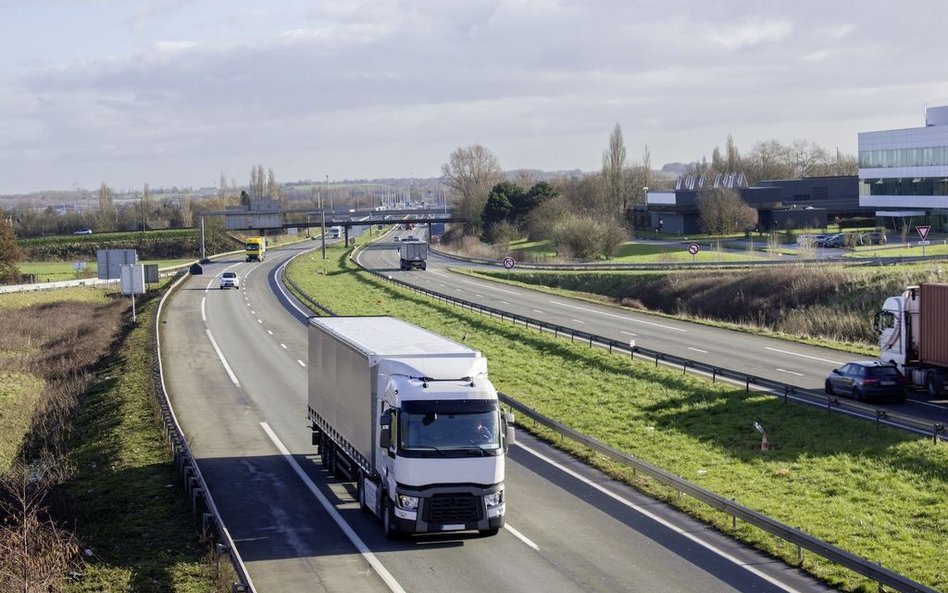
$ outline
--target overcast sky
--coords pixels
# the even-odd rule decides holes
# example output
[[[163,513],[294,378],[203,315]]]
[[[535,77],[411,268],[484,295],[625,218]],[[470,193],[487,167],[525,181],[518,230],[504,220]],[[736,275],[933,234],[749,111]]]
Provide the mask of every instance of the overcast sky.
[[[621,124],[630,159],[639,160],[648,145],[654,166],[706,157],[731,134],[743,153],[759,140],[807,140],[854,155],[859,131],[922,126],[924,107],[948,104],[948,37],[942,29],[948,10],[942,0],[895,1],[633,0],[285,0],[0,0],[0,195],[48,189],[97,188],[102,181],[117,189],[216,186],[222,174],[245,185],[255,164],[273,169],[278,181],[396,177],[436,177],[454,148],[482,143],[496,155],[504,169],[598,169],[613,125]]]

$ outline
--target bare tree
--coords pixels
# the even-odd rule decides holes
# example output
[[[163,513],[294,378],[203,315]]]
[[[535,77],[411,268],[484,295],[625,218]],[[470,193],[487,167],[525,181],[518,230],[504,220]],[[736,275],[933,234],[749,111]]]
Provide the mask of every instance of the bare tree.
[[[19,281],[19,270],[16,264],[22,258],[22,253],[17,243],[12,223],[12,219],[8,219],[4,212],[0,209],[0,283],[14,283]]]
[[[110,187],[106,183],[102,182],[97,193],[99,209],[98,216],[98,224],[102,230],[113,230],[116,225],[116,211],[113,202],[113,193]]]
[[[180,203],[181,222],[183,227],[188,228],[192,227],[193,221],[192,198],[190,191],[185,191],[182,195]]]
[[[628,206],[629,199],[628,190],[629,178],[626,165],[627,152],[625,146],[621,127],[617,122],[610,135],[608,148],[603,152],[602,163],[602,173],[604,189],[606,194],[606,200],[614,213],[622,218]]]
[[[479,144],[466,147],[460,147],[451,153],[448,163],[442,165],[443,182],[457,195],[454,207],[457,214],[469,221],[464,224],[464,234],[479,234],[481,216],[490,191],[496,184],[503,180],[503,174],[498,159],[486,148]]]
[[[144,231],[147,226],[148,215],[151,211],[151,203],[152,199],[149,185],[147,182],[144,184],[141,204],[141,213],[140,211],[142,230]]]
[[[44,518],[46,511],[44,501],[52,482],[45,477],[35,478],[25,464],[17,463],[0,480],[0,513],[5,519],[0,526],[0,588],[4,591],[37,592],[55,592],[64,590],[69,571],[78,569],[81,564],[79,549],[74,535],[60,528],[52,521]]]
[[[702,229],[709,234],[725,235],[754,227],[758,220],[758,211],[747,205],[736,190],[724,187],[700,190],[697,200],[697,205],[701,221]]]

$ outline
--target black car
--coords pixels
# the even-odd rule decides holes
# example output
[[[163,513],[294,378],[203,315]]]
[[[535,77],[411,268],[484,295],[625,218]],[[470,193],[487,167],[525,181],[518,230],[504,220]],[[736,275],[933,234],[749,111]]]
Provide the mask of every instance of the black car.
[[[879,361],[848,362],[838,369],[834,369],[826,378],[825,390],[828,395],[839,395],[850,396],[858,401],[873,399],[889,399],[898,402],[904,402],[906,398],[906,379],[893,364],[885,364]]]

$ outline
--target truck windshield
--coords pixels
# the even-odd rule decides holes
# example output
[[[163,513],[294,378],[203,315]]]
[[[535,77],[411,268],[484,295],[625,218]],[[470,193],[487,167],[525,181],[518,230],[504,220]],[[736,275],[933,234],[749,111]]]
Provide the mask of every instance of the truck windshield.
[[[398,438],[400,449],[405,452],[418,452],[429,451],[443,456],[495,454],[501,447],[499,413],[495,402],[472,402],[452,402],[448,405],[442,402],[413,402],[411,406],[405,405],[399,415]]]

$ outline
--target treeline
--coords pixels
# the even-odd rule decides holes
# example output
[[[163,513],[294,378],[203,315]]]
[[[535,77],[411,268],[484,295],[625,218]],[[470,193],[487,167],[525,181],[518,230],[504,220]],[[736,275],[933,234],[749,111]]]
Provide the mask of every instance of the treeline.
[[[634,218],[631,212],[645,203],[648,191],[674,188],[675,178],[656,174],[652,169],[650,152],[647,145],[640,160],[629,160],[621,127],[616,123],[602,156],[602,169],[597,173],[564,177],[548,182],[537,182],[527,173],[519,173],[512,179],[505,176],[496,157],[486,147],[475,145],[456,149],[442,167],[442,179],[452,189],[456,213],[469,220],[444,238],[451,243],[468,244],[475,238],[504,250],[508,241],[526,236],[533,241],[550,240],[561,257],[587,259],[610,256],[627,237]],[[858,161],[854,156],[831,152],[809,141],[796,140],[787,145],[776,140],[757,142],[746,155],[742,155],[730,134],[723,149],[715,146],[709,160],[705,157],[688,165],[683,174],[706,178],[698,200],[707,233],[727,233],[755,226],[757,212],[746,205],[733,189],[712,187],[716,175],[742,175],[751,186],[763,180],[858,174]]]
[[[196,229],[176,229],[168,230],[143,232],[123,232],[72,236],[42,237],[20,240],[18,244],[22,254],[22,259],[30,261],[89,261],[95,259],[97,250],[104,249],[135,249],[140,260],[197,258],[200,254],[200,235]],[[241,242],[228,235],[221,229],[216,229],[205,236],[205,246],[207,253],[212,254],[240,249]]]

